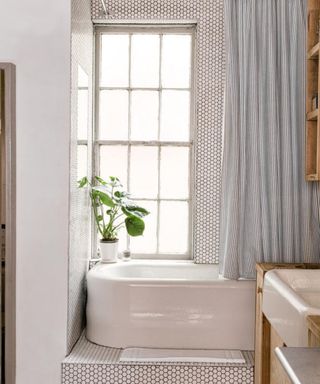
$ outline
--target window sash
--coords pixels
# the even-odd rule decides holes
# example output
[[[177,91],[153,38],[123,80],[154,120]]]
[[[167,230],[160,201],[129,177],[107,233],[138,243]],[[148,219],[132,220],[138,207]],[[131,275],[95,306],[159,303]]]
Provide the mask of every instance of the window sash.
[[[193,243],[194,179],[195,175],[194,168],[194,144],[195,122],[195,89],[194,85],[195,51],[195,30],[194,25],[165,25],[167,26],[149,24],[144,26],[138,25],[122,25],[100,26],[96,27],[95,32],[96,37],[95,92],[95,98],[94,102],[95,110],[94,149],[93,168],[98,175],[100,168],[100,146],[120,145],[127,146],[129,150],[127,175],[128,189],[130,188],[129,182],[130,170],[130,148],[133,146],[155,146],[159,149],[166,146],[175,147],[186,147],[190,148],[189,155],[189,198],[185,199],[176,199],[172,198],[168,199],[159,198],[159,192],[157,198],[135,198],[134,200],[156,201],[158,206],[157,241],[159,250],[159,206],[161,201],[180,201],[187,202],[189,209],[188,250],[186,254],[162,254],[158,252],[154,254],[138,254],[132,253],[132,257],[136,258],[151,259],[189,259],[193,257]],[[131,35],[137,33],[156,34],[161,36],[160,41],[163,34],[187,34],[191,35],[191,74],[190,87],[178,88],[162,87],[161,82],[161,73],[162,47],[160,42],[160,64],[159,68],[160,74],[160,83],[159,87],[132,87],[130,78],[131,68],[131,59],[129,62],[129,87],[114,87],[100,86],[101,41],[102,34],[118,34]],[[162,91],[190,91],[190,124],[189,128],[190,136],[190,141],[162,141],[159,139],[160,131],[160,122],[158,122],[158,140],[149,141],[125,140],[107,140],[99,139],[99,119],[100,93],[105,90],[125,90],[129,92],[129,99],[130,101],[132,91],[158,91],[160,99]],[[130,106],[129,109],[128,137],[130,138]],[[160,178],[160,169],[161,159],[158,160],[158,177]],[[97,242],[97,235],[95,241],[93,241],[93,253]],[[159,119],[161,110],[161,103],[159,103]],[[157,187],[160,189],[160,179]]]

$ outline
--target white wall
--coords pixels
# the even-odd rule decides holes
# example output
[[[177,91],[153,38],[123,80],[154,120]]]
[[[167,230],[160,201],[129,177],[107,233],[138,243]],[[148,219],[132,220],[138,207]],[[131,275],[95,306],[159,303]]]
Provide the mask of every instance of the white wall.
[[[41,0],[0,0],[0,61],[7,61],[15,63],[17,67],[17,384],[58,384],[60,380],[60,364],[66,352],[68,244],[69,158],[70,112],[70,1],[66,0],[45,1]]]

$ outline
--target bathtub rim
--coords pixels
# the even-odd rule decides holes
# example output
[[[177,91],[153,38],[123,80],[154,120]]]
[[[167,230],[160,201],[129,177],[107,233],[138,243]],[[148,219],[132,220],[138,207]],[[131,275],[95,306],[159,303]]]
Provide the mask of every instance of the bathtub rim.
[[[132,265],[137,266],[151,266],[156,268],[160,265],[165,266],[168,264],[169,269],[171,264],[176,265],[188,265],[188,269],[193,266],[202,268],[215,267],[214,269],[219,269],[219,264],[203,264],[205,263],[198,264],[191,260],[158,260],[136,259],[128,261],[118,260],[118,263],[105,263],[99,262],[90,269],[87,273],[87,280],[93,278],[114,283],[144,284],[153,285],[176,285],[187,286],[194,285],[206,287],[212,287],[212,285],[221,285],[230,284],[230,288],[233,284],[238,287],[239,283],[244,284],[246,283],[251,285],[256,279],[245,279],[243,278],[236,280],[225,278],[219,273],[211,279],[183,278],[176,278],[170,277],[166,278],[148,277],[126,277],[112,274],[112,270],[116,269],[120,264],[122,268]],[[110,268],[110,271],[101,270],[103,267]]]

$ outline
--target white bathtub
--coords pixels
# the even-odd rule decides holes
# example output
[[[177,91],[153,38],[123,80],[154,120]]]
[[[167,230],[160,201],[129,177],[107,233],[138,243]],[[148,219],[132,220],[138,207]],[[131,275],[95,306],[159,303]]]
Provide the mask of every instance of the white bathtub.
[[[113,264],[99,264],[90,270],[87,277],[88,291],[87,314],[87,338],[97,344],[119,348],[131,347],[209,349],[231,349],[254,350],[254,327],[255,281],[235,281],[219,278],[217,265],[197,265],[189,261],[132,261]]]

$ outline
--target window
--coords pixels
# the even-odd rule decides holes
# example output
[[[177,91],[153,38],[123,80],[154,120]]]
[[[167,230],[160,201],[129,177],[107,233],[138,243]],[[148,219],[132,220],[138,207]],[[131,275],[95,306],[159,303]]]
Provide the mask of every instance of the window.
[[[83,177],[88,175],[88,160],[87,162],[88,154],[88,128],[89,120],[88,122],[89,102],[89,80],[88,76],[84,70],[78,65],[77,92],[77,100],[78,104],[77,109],[77,167],[78,165],[77,174],[78,172],[77,180]]]
[[[160,26],[142,26],[123,27],[117,26],[97,28],[96,92],[95,173],[106,179],[109,175],[118,176],[124,186],[138,203],[150,211],[150,215],[146,217],[146,229],[143,237],[129,238],[124,231],[120,234],[120,250],[130,249],[133,256],[144,257],[175,258],[187,258],[191,256],[192,233],[191,229],[193,143],[193,58],[194,30],[192,26],[174,27]]]

